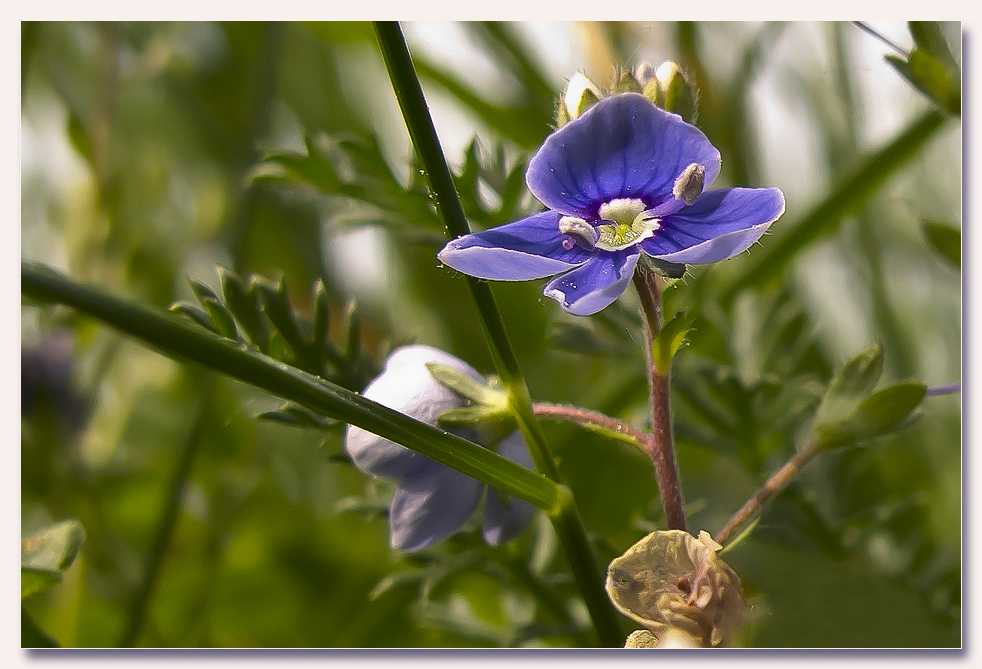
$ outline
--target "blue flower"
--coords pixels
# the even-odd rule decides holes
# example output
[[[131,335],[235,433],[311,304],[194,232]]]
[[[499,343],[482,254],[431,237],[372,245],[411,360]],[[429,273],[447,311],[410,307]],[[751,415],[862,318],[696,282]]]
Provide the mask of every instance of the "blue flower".
[[[488,486],[428,457],[354,426],[348,426],[345,446],[355,465],[365,473],[394,480],[398,484],[389,508],[390,545],[397,550],[414,551],[446,538],[460,530],[477,508]],[[462,407],[464,403],[461,398],[435,380],[425,365],[432,362],[457,369],[483,384],[485,380],[466,363],[444,352],[425,346],[406,346],[394,350],[390,355],[381,374],[362,393],[366,397],[428,424],[435,425],[439,415],[448,410]],[[522,500],[506,497],[489,487],[484,504],[483,537],[489,545],[496,546],[517,536],[529,523],[535,507]],[[499,454],[530,469],[532,464],[526,443],[518,431],[496,444]],[[481,436],[474,430],[458,429],[453,431],[464,438],[481,443]]]
[[[705,264],[724,260],[747,250],[785,210],[784,196],[778,188],[731,188],[703,191],[719,175],[721,156],[701,131],[637,93],[620,93],[605,98],[549,136],[530,161],[525,180],[530,190],[550,210],[483,232],[464,236],[449,242],[437,256],[443,263],[466,274],[484,279],[522,281],[557,275],[545,285],[544,293],[574,315],[588,315],[600,311],[620,296],[628,286],[641,253],[676,264]]]

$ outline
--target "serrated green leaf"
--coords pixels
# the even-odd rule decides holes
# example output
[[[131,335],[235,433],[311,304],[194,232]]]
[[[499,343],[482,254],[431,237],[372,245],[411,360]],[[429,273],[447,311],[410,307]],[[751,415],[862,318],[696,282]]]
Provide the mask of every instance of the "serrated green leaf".
[[[922,221],[922,226],[928,240],[940,253],[953,262],[959,268],[961,264],[961,235],[959,229],[950,225],[936,221]]]
[[[190,324],[185,320],[139,302],[123,299],[101,288],[76,282],[37,262],[22,260],[21,291],[29,299],[59,302],[106,323],[123,333],[137,338],[169,356],[182,358],[228,375],[272,394],[297,403],[319,414],[352,424],[394,441],[511,495],[517,496],[552,514],[562,513],[567,491],[541,474],[529,470],[483,447],[411,418],[350,391]]]
[[[200,302],[206,299],[218,300],[217,294],[206,284],[197,280],[188,278],[188,280],[193,293]]]
[[[223,336],[229,339],[236,339],[238,333],[232,316],[222,303],[216,298],[202,298],[201,302],[215,326],[216,331]]]
[[[287,286],[282,278],[273,284],[263,279],[254,279],[252,284],[256,289],[262,302],[264,312],[283,339],[295,353],[300,353],[304,350],[306,342],[295,319],[289,300]]]
[[[871,394],[883,371],[884,359],[882,347],[877,344],[862,351],[839,370],[829,384],[815,416],[816,424],[827,423],[831,424],[842,420],[851,415],[859,404]]]
[[[62,572],[69,567],[76,557],[85,537],[84,527],[76,520],[67,520],[55,524],[27,538],[21,539],[22,559],[22,598],[52,586],[60,581]]]
[[[472,402],[499,410],[503,409],[507,411],[508,404],[507,395],[503,390],[493,388],[486,384],[475,380],[469,375],[455,368],[433,362],[425,364],[433,377],[441,384],[463,398]]]
[[[247,290],[241,278],[231,270],[220,266],[218,270],[224,300],[226,307],[240,324],[245,336],[262,351],[267,348],[268,330],[262,317],[258,294],[253,290]]]
[[[305,147],[307,152],[305,155],[293,153],[274,153],[268,154],[258,168],[252,174],[253,179],[272,178],[279,178],[307,183],[327,192],[339,192],[342,185],[334,167],[317,148],[309,136],[304,136]],[[275,172],[263,167],[274,166],[281,168],[283,174],[277,176]]]
[[[172,312],[189,318],[199,325],[216,334],[220,334],[209,315],[206,311],[197,305],[187,302],[177,302],[168,308]]]
[[[824,448],[836,448],[884,434],[896,427],[915,409],[924,397],[926,390],[925,384],[914,381],[905,381],[886,387],[863,400],[849,417],[842,421],[817,424],[814,429],[816,438]]]
[[[686,336],[690,330],[688,322],[684,312],[680,311],[668,322],[664,325],[653,343],[652,360],[659,374],[664,375],[669,372],[672,360],[676,354],[687,342]]]

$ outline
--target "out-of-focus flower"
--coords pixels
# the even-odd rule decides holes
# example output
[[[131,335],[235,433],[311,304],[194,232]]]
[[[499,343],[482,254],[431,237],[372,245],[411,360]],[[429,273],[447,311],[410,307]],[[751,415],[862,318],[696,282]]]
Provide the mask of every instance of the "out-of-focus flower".
[[[450,536],[461,528],[477,508],[487,488],[483,517],[483,537],[489,545],[495,546],[518,536],[530,521],[534,508],[523,500],[508,497],[474,479],[428,457],[354,426],[348,426],[345,446],[355,465],[365,473],[394,480],[398,484],[389,511],[390,541],[393,548],[405,551],[418,550]],[[426,423],[435,425],[439,416],[449,410],[461,408],[465,403],[458,395],[436,381],[427,368],[426,363],[437,363],[457,370],[482,384],[486,381],[470,366],[449,354],[427,346],[405,346],[391,352],[381,374],[363,391],[365,397]],[[533,467],[526,444],[520,433],[515,432],[495,445],[499,454],[528,468]],[[486,446],[487,437],[474,428],[453,428],[453,433]]]
[[[724,260],[747,250],[784,211],[784,196],[778,188],[729,188],[705,191],[720,172],[721,156],[701,131],[637,93],[626,92],[605,97],[549,136],[530,161],[525,180],[530,190],[550,210],[486,231],[464,236],[449,242],[437,256],[443,263],[466,274],[485,279],[520,281],[555,276],[546,286],[543,294],[557,300],[566,311],[578,315],[590,315],[606,307],[624,292],[642,253],[658,260],[678,264],[705,264]]]
[[[635,634],[628,640],[632,647],[713,647],[730,645],[747,617],[739,577],[715,554],[722,548],[703,530],[697,538],[681,530],[652,532],[609,565],[606,586],[609,597],[620,612],[644,626],[651,635]]]
[[[77,433],[85,424],[88,417],[88,402],[74,383],[74,345],[72,335],[67,332],[58,332],[33,346],[22,347],[21,368],[21,402],[22,416],[32,418],[41,414],[46,418],[54,419],[59,425],[70,433]]]

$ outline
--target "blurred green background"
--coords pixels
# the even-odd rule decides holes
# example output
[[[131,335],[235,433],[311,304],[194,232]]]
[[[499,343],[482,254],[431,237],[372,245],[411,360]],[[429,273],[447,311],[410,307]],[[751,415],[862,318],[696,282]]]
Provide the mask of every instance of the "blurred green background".
[[[915,378],[935,387],[960,381],[961,125],[956,115],[936,120],[937,101],[917,90],[883,59],[892,47],[850,23],[475,23],[405,23],[404,30],[473,228],[502,224],[536,209],[523,181],[526,160],[549,132],[565,80],[578,69],[607,86],[618,68],[675,59],[700,87],[699,125],[723,154],[721,185],[780,186],[788,211],[751,253],[716,266],[698,267],[666,294],[666,311],[686,310],[695,329],[675,364],[673,391],[677,445],[690,529],[715,531],[796,450],[832,371],[871,343],[884,345],[887,380]],[[62,646],[269,647],[565,646],[585,643],[584,616],[548,523],[541,517],[516,544],[491,551],[471,531],[420,554],[399,555],[387,548],[386,485],[368,480],[343,459],[343,428],[306,429],[253,418],[279,401],[210,372],[167,359],[70,310],[26,304],[22,311],[22,533],[26,536],[55,521],[77,518],[87,539],[59,585],[24,600],[31,619]],[[369,23],[22,23],[22,255],[161,308],[192,297],[188,277],[218,288],[217,266],[285,281],[296,312],[311,314],[311,285],[321,278],[330,297],[332,341],[355,335],[359,363],[345,383],[360,391],[391,347],[411,340],[444,348],[486,373],[494,369],[464,283],[434,259],[444,234],[428,200]],[[961,642],[961,395],[926,398],[916,422],[892,436],[820,458],[773,503],[751,536],[724,556],[741,577],[754,612],[749,643],[764,647],[958,646]],[[566,314],[531,282],[492,286],[535,400],[583,405],[643,425],[648,412],[640,324],[632,294],[589,320]],[[543,424],[603,564],[662,524],[650,462],[629,447],[564,424]],[[878,178],[851,176],[888,145],[900,148]],[[905,53],[914,45],[906,23],[872,25]],[[940,27],[960,63],[960,24]],[[810,232],[790,235],[800,220]]]

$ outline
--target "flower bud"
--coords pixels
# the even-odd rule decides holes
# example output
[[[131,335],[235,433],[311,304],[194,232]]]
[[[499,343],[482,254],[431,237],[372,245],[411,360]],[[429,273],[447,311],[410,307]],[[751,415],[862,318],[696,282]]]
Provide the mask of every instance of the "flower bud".
[[[614,93],[629,92],[643,93],[643,88],[632,73],[628,71],[624,71],[616,84],[614,89]]]
[[[698,109],[698,90],[674,61],[666,61],[656,68],[647,63],[640,63],[635,70],[634,77],[642,88],[644,96],[660,107],[678,114],[689,123],[694,123]]]
[[[731,644],[746,616],[739,577],[715,554],[722,548],[703,530],[697,539],[680,529],[650,533],[609,565],[606,588],[611,601],[620,612],[644,626],[657,640],[658,647],[679,647],[683,646],[714,647]]]
[[[668,61],[660,66],[655,73],[664,96],[664,108],[669,111],[675,112],[688,122],[695,123],[698,112],[698,92],[695,86],[674,62]]]
[[[597,102],[603,95],[599,88],[584,74],[577,72],[570,79],[563,97],[560,102],[559,111],[557,115],[557,126],[562,126],[568,121],[579,117],[591,106]]]

